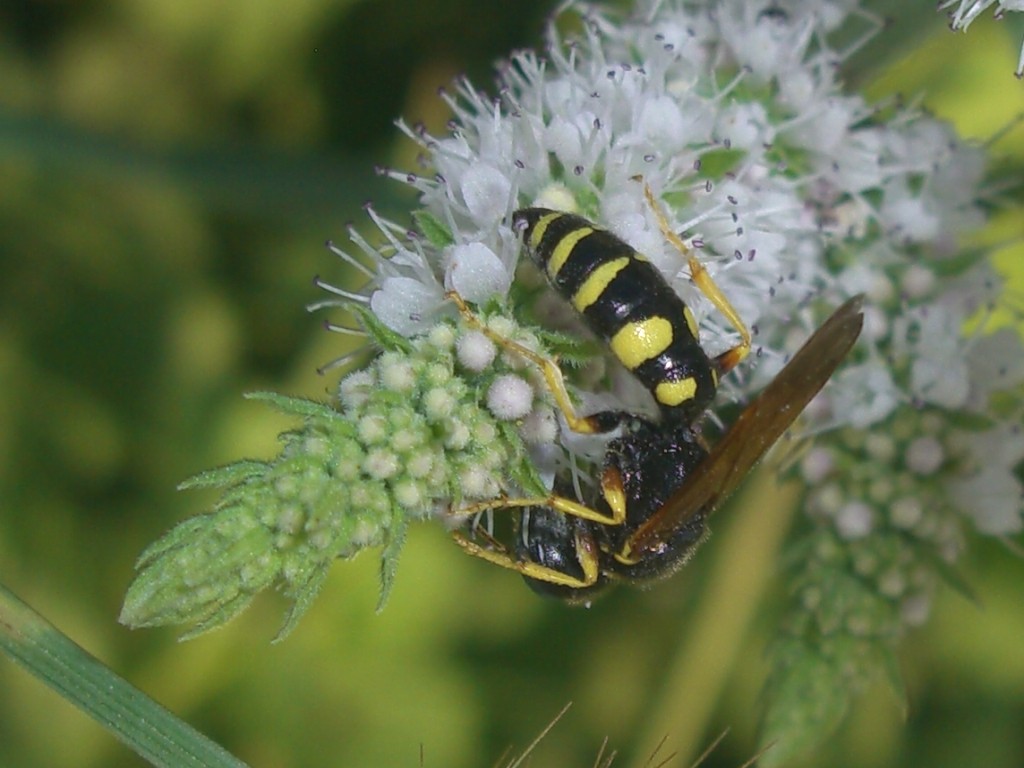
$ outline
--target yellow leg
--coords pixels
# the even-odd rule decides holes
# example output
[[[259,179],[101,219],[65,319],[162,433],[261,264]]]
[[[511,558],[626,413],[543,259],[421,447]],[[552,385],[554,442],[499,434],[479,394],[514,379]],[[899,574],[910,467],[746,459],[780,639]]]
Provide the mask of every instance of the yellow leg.
[[[564,416],[569,428],[578,433],[591,434],[608,431],[607,427],[603,428],[599,422],[589,417],[581,417],[576,412],[565,385],[563,375],[555,360],[540,354],[511,339],[505,337],[484,325],[457,292],[451,291],[446,294],[446,298],[455,304],[466,323],[480,331],[498,345],[514,352],[538,366],[542,373],[548,388]]]
[[[495,542],[494,548],[483,547],[458,532],[452,534],[455,541],[466,553],[501,567],[516,571],[524,576],[556,585],[579,589],[589,587],[596,583],[599,576],[599,567],[598,550],[591,539],[577,535],[575,540],[577,559],[583,574],[581,579],[532,561],[517,560]]]
[[[657,220],[664,237],[686,258],[693,282],[737,331],[741,337],[741,343],[715,358],[720,375],[726,373],[745,359],[751,349],[751,334],[730,302],[708,273],[706,269],[694,255],[692,251],[672,229],[663,210],[655,198],[649,186],[644,182],[644,195]]]
[[[550,495],[545,497],[521,498],[499,498],[478,502],[450,511],[449,514],[468,517],[489,510],[506,508],[543,507],[555,510],[564,514],[606,525],[621,525],[625,521],[626,513],[624,501],[610,504],[611,514],[605,514],[585,505],[562,496]]]

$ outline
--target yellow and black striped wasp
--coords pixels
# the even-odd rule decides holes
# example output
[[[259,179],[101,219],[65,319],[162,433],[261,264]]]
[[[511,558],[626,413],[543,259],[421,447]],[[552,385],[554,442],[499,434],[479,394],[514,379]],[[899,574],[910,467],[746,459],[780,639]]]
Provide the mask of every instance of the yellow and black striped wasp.
[[[667,577],[683,564],[707,535],[707,519],[802,412],[853,346],[864,325],[859,295],[839,307],[741,414],[721,439],[709,450],[694,427],[713,400],[720,377],[745,359],[752,345],[748,330],[705,270],[672,230],[648,190],[646,194],[665,236],[687,257],[692,280],[740,333],[740,344],[711,359],[699,344],[697,323],[688,307],[651,262],[623,241],[579,216],[538,208],[521,209],[513,215],[514,226],[522,231],[526,250],[551,282],[615,356],[651,393],[661,412],[659,422],[625,411],[605,411],[582,417],[576,414],[556,362],[480,326],[496,342],[537,364],[570,429],[584,434],[622,429],[608,444],[597,489],[581,502],[572,497],[568,479],[557,479],[551,496],[536,498],[504,499],[472,505],[470,512],[508,507],[521,510],[511,550],[475,528],[485,542],[456,533],[456,540],[468,553],[521,573],[536,592],[583,604],[611,581],[641,583]],[[456,294],[451,296],[464,316],[475,323],[472,312]]]

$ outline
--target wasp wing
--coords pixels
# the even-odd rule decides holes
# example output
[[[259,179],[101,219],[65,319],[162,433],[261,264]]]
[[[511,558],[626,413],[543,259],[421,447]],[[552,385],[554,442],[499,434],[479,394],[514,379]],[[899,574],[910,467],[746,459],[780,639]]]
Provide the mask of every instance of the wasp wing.
[[[676,529],[699,512],[709,513],[733,492],[748,472],[791,425],[831,376],[856,341],[863,326],[862,295],[858,295],[842,305],[821,325],[781,371],[749,405],[688,479],[648,521],[638,528],[628,542],[627,549],[634,558],[653,550]]]

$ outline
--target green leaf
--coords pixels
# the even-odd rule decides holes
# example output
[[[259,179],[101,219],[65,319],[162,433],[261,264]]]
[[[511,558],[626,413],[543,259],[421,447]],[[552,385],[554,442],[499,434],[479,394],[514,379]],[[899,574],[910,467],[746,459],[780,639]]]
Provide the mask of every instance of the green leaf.
[[[136,561],[135,566],[137,570],[141,570],[168,551],[178,547],[194,538],[201,536],[204,528],[207,524],[206,515],[200,515],[185,520],[179,523],[157,540],[144,549]]]
[[[317,401],[289,396],[267,391],[248,392],[243,396],[247,399],[259,401],[267,403],[283,413],[305,419],[316,419],[320,418],[335,419],[343,418],[341,414],[329,405]]]
[[[187,490],[229,486],[241,483],[264,474],[271,465],[267,462],[252,460],[243,460],[226,465],[203,471],[182,482],[177,486],[177,490]]]
[[[508,474],[513,483],[519,487],[526,496],[542,496],[547,495],[548,491],[534,465],[522,445],[522,440],[515,425],[510,422],[501,421],[496,424],[503,442],[510,447],[516,446],[516,455],[508,466]]]
[[[923,542],[913,541],[911,545],[918,556],[934,569],[938,576],[951,588],[976,606],[981,607],[982,603],[976,592],[956,568],[939,554],[932,545]]]
[[[701,156],[700,164],[699,177],[703,179],[719,180],[728,172],[733,170],[744,158],[744,151],[723,148],[707,152]]]
[[[162,768],[245,768],[245,764],[174,715],[119,676],[63,634],[5,588],[0,585],[0,648],[6,655],[100,724],[152,765]]]
[[[840,671],[842,666],[833,659],[827,659],[803,641],[795,638],[783,640],[775,650],[777,665],[766,691],[767,708],[762,728],[761,745],[767,750],[758,763],[763,768],[772,768],[785,765],[816,746],[835,730],[847,711],[849,696],[847,685]]]
[[[989,414],[973,413],[962,411],[945,410],[941,412],[941,416],[951,428],[961,429],[965,431],[974,432],[983,432],[992,429],[995,423],[994,419]]]
[[[392,330],[382,323],[368,308],[361,305],[352,305],[352,311],[357,315],[360,323],[370,336],[378,348],[385,351],[394,351],[409,354],[413,351],[408,339]]]
[[[548,354],[558,359],[559,363],[574,367],[578,367],[589,362],[595,357],[603,354],[604,348],[595,341],[582,340],[576,336],[559,332],[539,329],[531,327],[543,345]]]
[[[422,209],[413,212],[413,217],[418,229],[432,246],[439,250],[454,244],[454,239],[449,229],[433,214],[426,210]]]
[[[200,618],[190,617],[172,623],[181,623],[185,621],[194,621],[194,626],[181,634],[178,639],[183,642],[193,639],[225,624],[246,609],[254,598],[254,594],[245,594],[239,593],[234,598],[214,606],[213,610],[204,617]],[[153,622],[162,624],[171,622]]]
[[[293,630],[298,622],[307,611],[323,586],[329,572],[329,567],[327,563],[323,567],[315,569],[301,585],[288,591],[287,596],[294,601],[291,608],[286,615],[284,623],[272,640],[275,644],[284,640]]]
[[[897,656],[894,644],[885,644],[879,641],[876,650],[878,661],[878,665],[882,673],[882,677],[900,709],[901,716],[906,720],[909,710],[909,706],[907,690],[898,656]]]
[[[390,534],[388,542],[382,552],[380,573],[381,581],[381,590],[376,609],[378,613],[384,609],[393,586],[400,553],[405,541],[407,530],[407,522],[404,517],[396,516]]]

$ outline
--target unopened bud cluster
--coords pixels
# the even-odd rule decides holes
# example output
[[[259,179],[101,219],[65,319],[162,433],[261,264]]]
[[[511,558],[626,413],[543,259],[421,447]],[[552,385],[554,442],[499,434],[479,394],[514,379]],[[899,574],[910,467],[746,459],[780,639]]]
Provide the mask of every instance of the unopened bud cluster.
[[[484,333],[462,321],[445,320],[423,335],[407,340],[385,334],[374,340],[387,349],[366,367],[345,377],[338,386],[338,408],[274,395],[259,395],[282,410],[303,417],[303,426],[284,435],[281,455],[269,462],[243,462],[200,476],[191,484],[226,488],[214,512],[183,522],[145,552],[138,563],[141,570],[126,599],[121,621],[134,626],[192,622],[194,634],[218,626],[242,610],[259,591],[274,585],[295,603],[280,636],[288,632],[316,595],[334,559],[351,557],[368,547],[384,547],[382,601],[386,599],[407,522],[433,515],[457,515],[463,506],[507,493],[543,491],[527,452],[527,444],[555,438],[537,424],[555,427],[550,407],[535,395],[535,371],[515,353],[502,353]],[[539,341],[499,314],[480,321],[519,343],[537,349]]]
[[[858,636],[897,637],[905,626],[919,625],[926,617],[939,574],[934,565],[940,561],[952,567],[964,545],[963,517],[951,501],[942,478],[955,473],[956,461],[946,445],[950,437],[943,429],[944,420],[931,413],[904,409],[869,434],[847,427],[826,447],[815,448],[803,461],[803,474],[810,484],[806,505],[814,530],[796,584],[798,603],[821,637],[837,632]]]

